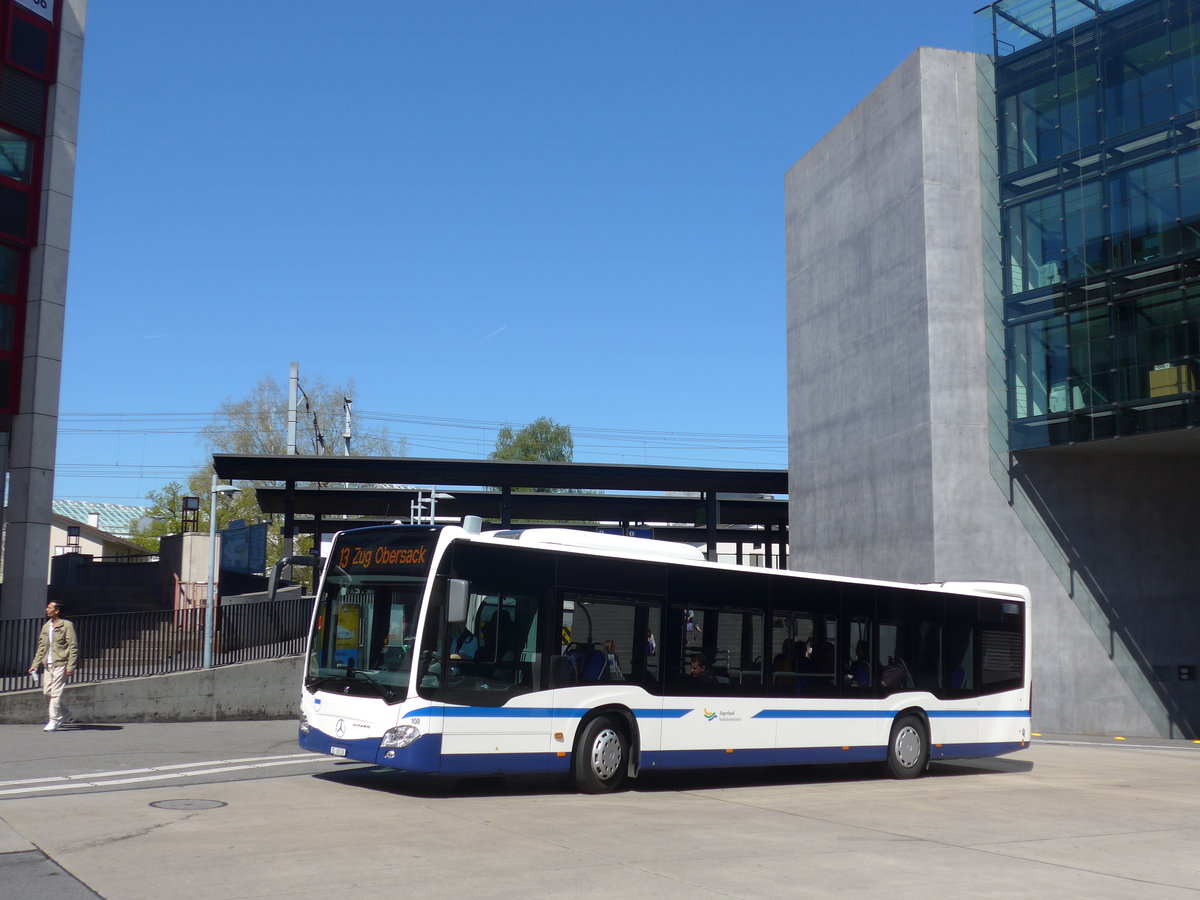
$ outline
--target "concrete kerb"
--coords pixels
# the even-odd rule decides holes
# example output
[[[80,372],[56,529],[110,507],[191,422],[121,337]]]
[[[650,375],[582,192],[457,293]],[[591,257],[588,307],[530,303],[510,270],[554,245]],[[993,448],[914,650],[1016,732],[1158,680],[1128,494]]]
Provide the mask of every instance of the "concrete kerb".
[[[118,722],[176,722],[290,718],[298,716],[302,664],[300,657],[242,663],[202,670],[67,686],[62,699],[73,721],[91,723]],[[39,689],[0,694],[0,724],[31,724],[46,721],[46,699]]]

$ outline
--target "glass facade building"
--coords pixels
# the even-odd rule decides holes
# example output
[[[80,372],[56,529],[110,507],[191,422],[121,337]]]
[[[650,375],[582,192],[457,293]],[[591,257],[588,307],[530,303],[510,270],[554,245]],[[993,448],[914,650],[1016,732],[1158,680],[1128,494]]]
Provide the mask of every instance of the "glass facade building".
[[[5,0],[0,3],[0,420],[5,421],[18,410],[29,258],[38,236],[38,201],[45,167],[43,162],[48,98],[57,63],[57,36],[52,5]]]
[[[1010,448],[1017,450],[1186,428],[1200,424],[1200,0],[1002,0],[976,13],[994,65],[996,166],[999,174],[1001,260]]]

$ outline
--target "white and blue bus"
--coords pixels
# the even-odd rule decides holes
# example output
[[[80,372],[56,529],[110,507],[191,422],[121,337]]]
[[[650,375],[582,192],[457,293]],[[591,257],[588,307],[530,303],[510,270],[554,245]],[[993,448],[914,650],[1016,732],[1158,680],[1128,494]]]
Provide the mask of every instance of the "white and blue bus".
[[[335,537],[315,602],[302,691],[301,748],[418,774],[452,776],[528,773],[568,773],[584,792],[608,792],[641,773],[679,769],[879,761],[899,778],[917,777],[933,760],[1000,755],[1024,748],[1030,737],[1030,619],[1028,590],[1018,585],[975,583],[912,585],[709,563],[690,545],[553,528],[481,532],[476,518],[463,526],[394,525],[344,531]]]

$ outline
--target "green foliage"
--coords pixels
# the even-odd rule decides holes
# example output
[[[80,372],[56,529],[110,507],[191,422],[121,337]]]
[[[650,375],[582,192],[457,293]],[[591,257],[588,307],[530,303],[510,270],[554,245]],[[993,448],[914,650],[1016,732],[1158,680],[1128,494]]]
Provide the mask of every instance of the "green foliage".
[[[266,375],[241,399],[228,398],[220,404],[208,425],[201,431],[200,440],[208,453],[262,454],[283,455],[287,450],[287,387]],[[354,397],[354,381],[332,386],[319,376],[302,377],[297,416],[297,452],[302,455],[339,455],[343,454],[344,398]],[[181,532],[182,497],[193,496],[200,498],[199,531],[208,533],[213,468],[209,462],[190,476],[186,487],[177,481],[149,493],[151,526],[132,539],[150,553],[158,553],[160,536]],[[241,519],[250,524],[264,520],[255,494],[258,483],[240,482],[238,494],[217,497],[217,528],[225,528],[230,521]],[[386,429],[367,431],[354,421],[350,452],[359,456],[399,456],[405,453],[407,441],[393,438]],[[267,529],[267,570],[283,555],[283,540],[278,523]],[[311,537],[300,538],[292,553],[305,554],[311,550]],[[308,569],[296,568],[293,575],[308,581]]]
[[[285,454],[287,450],[287,387],[269,376],[263,376],[246,397],[239,399],[228,398],[217,408],[212,420],[201,432],[201,440],[209,451],[242,454]],[[339,455],[343,453],[344,398],[354,397],[355,387],[352,379],[341,385],[331,385],[319,376],[301,378],[302,394],[298,397],[297,428],[297,453],[304,455]],[[351,454],[358,456],[395,456],[404,454],[406,441],[393,439],[386,429],[365,432],[356,421],[352,427]]]
[[[211,466],[193,473],[186,487],[179,482],[172,482],[160,489],[150,491],[147,496],[150,506],[146,516],[151,520],[148,527],[132,536],[130,540],[151,554],[159,551],[159,538],[184,531],[182,517],[183,498],[194,497],[200,502],[196,525],[189,529],[204,533],[208,532],[211,506]],[[224,529],[233,520],[241,519],[247,522],[257,522],[262,518],[252,487],[234,494],[219,496],[217,502],[217,529]]]
[[[171,482],[159,490],[152,490],[146,495],[150,505],[147,515],[151,521],[147,528],[133,535],[130,539],[133,543],[150,553],[157,553],[159,549],[159,540],[162,536],[182,532],[182,498],[189,495],[186,488],[178,482]]]
[[[497,435],[494,451],[490,454],[490,459],[536,462],[572,462],[574,445],[570,426],[557,424],[553,419],[542,416],[515,432],[511,426],[502,427]],[[582,493],[575,490],[539,488],[515,488],[515,490],[551,493]]]
[[[543,416],[515,432],[510,426],[503,427],[498,433],[494,449],[489,458],[500,460],[563,462],[572,462],[574,445],[570,427]]]

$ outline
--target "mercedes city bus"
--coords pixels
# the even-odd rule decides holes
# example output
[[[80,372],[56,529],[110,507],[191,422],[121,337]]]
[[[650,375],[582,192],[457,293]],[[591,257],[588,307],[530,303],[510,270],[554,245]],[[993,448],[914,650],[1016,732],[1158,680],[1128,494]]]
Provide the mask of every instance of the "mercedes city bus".
[[[345,531],[335,536],[315,601],[303,678],[300,746],[309,750],[425,775],[568,773],[583,792],[609,792],[640,773],[690,768],[878,761],[899,778],[916,777],[933,760],[1005,754],[1026,747],[1030,734],[1030,619],[1028,590],[1016,585],[985,583],[904,584],[711,563],[691,545],[554,528],[481,532],[477,517],[459,526],[392,525]]]

